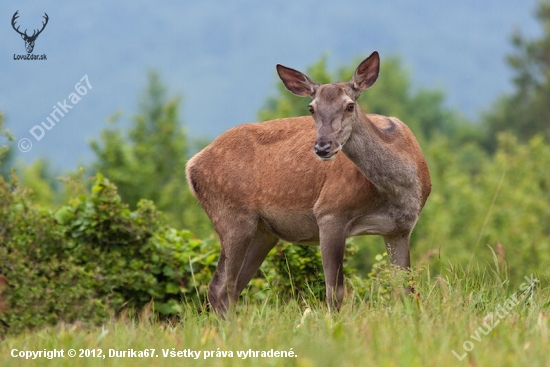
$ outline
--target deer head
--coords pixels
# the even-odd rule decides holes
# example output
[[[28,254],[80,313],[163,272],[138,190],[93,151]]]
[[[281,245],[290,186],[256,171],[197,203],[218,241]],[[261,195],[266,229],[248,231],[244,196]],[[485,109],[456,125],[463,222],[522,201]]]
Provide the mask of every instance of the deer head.
[[[27,33],[27,29],[23,32],[19,31],[19,25],[16,29],[16,20],[19,16],[17,10],[12,19],[12,26],[15,31],[20,34],[22,38],[25,42],[25,46],[28,54],[32,53],[34,46],[36,40],[38,36],[44,29],[48,22],[49,18],[46,12],[44,16],[45,20],[40,30],[34,30],[33,34],[30,37]]]
[[[277,65],[277,71],[286,88],[295,95],[302,96],[310,96],[312,100],[308,107],[315,121],[317,132],[317,136],[314,146],[314,152],[321,160],[331,160],[340,151],[351,135],[353,122],[358,120],[358,115],[362,113],[356,103],[362,91],[372,86],[378,78],[380,61],[379,54],[375,51],[358,66],[351,81],[347,83],[335,83],[323,85],[319,85],[301,72],[281,65]]]

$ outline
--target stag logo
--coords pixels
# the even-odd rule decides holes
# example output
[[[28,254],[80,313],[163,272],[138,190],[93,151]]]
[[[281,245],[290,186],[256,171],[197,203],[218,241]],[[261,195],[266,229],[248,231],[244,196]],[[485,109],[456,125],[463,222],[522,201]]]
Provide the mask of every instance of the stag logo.
[[[19,25],[16,29],[16,20],[19,16],[17,10],[12,18],[12,22],[11,23],[13,28],[17,33],[21,35],[22,38],[25,42],[25,47],[28,54],[32,53],[34,48],[35,42],[37,38],[47,25],[49,18],[47,14],[44,15],[45,22],[42,22],[42,28],[39,30],[34,30],[33,35],[29,36],[26,29],[23,33],[19,29]]]

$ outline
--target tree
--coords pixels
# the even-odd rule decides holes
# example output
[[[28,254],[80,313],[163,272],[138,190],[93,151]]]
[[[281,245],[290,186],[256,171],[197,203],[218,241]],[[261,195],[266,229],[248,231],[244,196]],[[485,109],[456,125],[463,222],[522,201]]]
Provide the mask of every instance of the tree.
[[[432,138],[437,135],[443,135],[449,137],[450,141],[459,143],[468,140],[480,140],[479,128],[471,124],[459,113],[445,106],[445,93],[441,90],[436,90],[413,87],[409,74],[403,67],[399,58],[395,57],[388,57],[382,62],[380,75],[375,85],[361,95],[358,102],[364,112],[395,116],[403,120],[411,129],[420,141]],[[264,106],[258,113],[259,119],[264,120],[309,114],[307,107],[310,99],[295,96],[288,92],[281,83],[277,82],[277,95],[268,98]],[[350,80],[357,66],[362,59],[357,57],[349,66],[342,67],[333,73],[327,71],[327,57],[323,55],[321,59],[308,68],[306,74],[314,81],[322,84],[339,80],[344,81]]]
[[[527,39],[518,29],[512,34],[511,42],[516,51],[507,57],[507,62],[514,72],[513,82],[515,89],[511,94],[501,96],[495,103],[492,109],[483,117],[490,132],[489,144],[493,149],[496,144],[496,136],[498,132],[509,131],[518,136],[522,141],[526,141],[534,135],[540,133],[550,137],[550,87],[550,0],[539,0],[535,16],[542,26],[543,34],[541,38],[533,39]]]
[[[43,158],[39,158],[28,165],[19,162],[16,169],[20,179],[21,186],[31,190],[33,202],[43,208],[53,208],[61,203],[61,201],[63,194],[63,189],[56,178],[55,174],[51,168],[47,159]]]
[[[188,156],[188,141],[184,130],[179,121],[179,110],[180,100],[176,98],[168,99],[166,95],[166,89],[157,73],[150,72],[148,85],[139,105],[139,113],[133,116],[127,134],[123,134],[119,128],[107,129],[101,133],[100,142],[92,141],[91,146],[97,158],[93,166],[94,170],[103,174],[115,183],[123,200],[133,208],[141,198],[154,201],[159,209],[165,213],[170,225],[191,228],[202,235],[210,231],[210,225],[189,191],[185,177],[185,166]],[[120,112],[108,119],[114,125],[123,117]]]

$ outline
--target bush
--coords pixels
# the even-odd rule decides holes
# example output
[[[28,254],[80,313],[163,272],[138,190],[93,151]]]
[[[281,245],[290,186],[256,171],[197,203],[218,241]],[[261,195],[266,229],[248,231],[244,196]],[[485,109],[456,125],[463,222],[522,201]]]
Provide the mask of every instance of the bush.
[[[127,307],[139,309],[154,299],[154,309],[160,316],[173,316],[185,311],[181,301],[193,304],[200,309],[205,309],[207,286],[214,273],[219,255],[219,244],[214,238],[198,239],[191,231],[174,229],[161,224],[161,216],[151,201],[141,200],[133,212],[121,200],[113,184],[98,173],[89,195],[80,195],[54,212],[41,209],[32,204],[30,191],[19,186],[15,175],[10,183],[0,178],[0,279],[7,279],[8,285],[0,299],[6,308],[0,308],[0,331],[18,332],[24,329],[63,322],[71,323],[76,321],[100,323]],[[279,244],[271,253],[258,275],[246,292],[251,299],[265,299],[266,290],[276,291],[279,300],[307,293],[319,297],[324,291],[319,248]],[[345,267],[345,274],[350,275],[353,271]],[[351,246],[347,253],[354,252]]]
[[[482,158],[477,154],[471,154],[474,148],[467,146],[457,152],[449,152],[444,145],[444,141],[431,143],[426,152],[432,176],[432,192],[413,234],[413,252],[417,263],[434,251],[439,254],[430,261],[435,270],[451,262],[468,268],[479,263],[493,263],[493,249],[500,248],[502,261],[507,262],[512,279],[519,280],[528,274],[548,268],[550,261],[550,177],[548,170],[550,163],[550,145],[540,136],[533,137],[527,144],[519,143],[513,135],[504,134],[499,136],[499,144],[494,156]]]
[[[90,196],[80,196],[53,213],[37,209],[29,200],[29,192],[17,186],[17,181],[10,185],[2,180],[0,188],[0,260],[0,275],[8,280],[8,287],[3,295],[6,308],[0,317],[4,326],[9,325],[10,331],[19,331],[24,328],[56,323],[60,321],[71,322],[78,320],[95,323],[102,322],[113,313],[125,307],[141,307],[154,298],[156,310],[162,314],[174,314],[181,311],[180,303],[181,293],[187,295],[194,284],[190,282],[189,273],[196,254],[206,248],[213,253],[215,248],[210,242],[197,240],[189,231],[177,231],[160,226],[158,212],[150,201],[141,201],[135,211],[130,211],[117,194],[114,186],[98,174]],[[213,258],[203,259],[203,264],[210,260],[212,266],[205,265],[201,271],[194,271],[198,275],[210,276],[213,269]]]

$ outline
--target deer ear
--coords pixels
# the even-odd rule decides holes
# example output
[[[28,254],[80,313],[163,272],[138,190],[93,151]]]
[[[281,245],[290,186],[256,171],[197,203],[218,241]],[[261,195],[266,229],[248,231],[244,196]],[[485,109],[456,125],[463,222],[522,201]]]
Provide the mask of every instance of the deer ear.
[[[375,83],[377,79],[379,74],[380,64],[380,58],[378,52],[374,51],[371,55],[360,64],[356,70],[352,79],[350,82],[351,86],[357,91],[360,92],[370,87]]]
[[[304,74],[296,70],[277,64],[276,68],[279,76],[286,88],[291,92],[296,95],[301,96],[309,96],[313,97],[317,88],[319,85],[311,80],[311,79]]]

